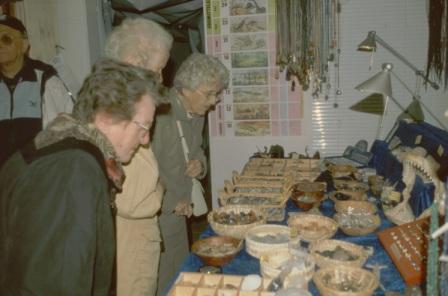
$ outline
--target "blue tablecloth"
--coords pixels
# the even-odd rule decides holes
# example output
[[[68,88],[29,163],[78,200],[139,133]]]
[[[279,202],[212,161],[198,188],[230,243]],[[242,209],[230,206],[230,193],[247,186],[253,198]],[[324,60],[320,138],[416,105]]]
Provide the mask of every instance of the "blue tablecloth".
[[[372,246],[374,249],[374,254],[367,260],[366,265],[373,264],[388,266],[381,270],[381,284],[389,291],[398,291],[403,292],[405,289],[405,284],[390,258],[381,245],[376,234],[374,233],[365,236],[351,237],[346,235],[340,229],[333,238],[343,240],[365,246]],[[222,273],[227,274],[247,275],[250,274],[260,274],[260,267],[259,260],[249,255],[244,249],[228,264],[222,267]],[[193,254],[190,254],[182,266],[179,272],[197,272],[199,268],[203,266],[201,260]],[[323,214],[330,217],[334,216],[334,209],[333,202],[328,199],[322,203],[320,209]],[[377,232],[392,226],[392,223],[385,219],[384,215],[380,212],[382,223]],[[289,200],[286,209],[287,213],[302,211]],[[203,238],[215,235],[209,225],[208,228],[202,233],[201,238]],[[313,295],[319,295],[316,287],[312,281],[310,281],[309,288]],[[378,288],[373,295],[385,295],[384,291]],[[277,224],[286,224],[288,215],[286,214],[285,220]]]

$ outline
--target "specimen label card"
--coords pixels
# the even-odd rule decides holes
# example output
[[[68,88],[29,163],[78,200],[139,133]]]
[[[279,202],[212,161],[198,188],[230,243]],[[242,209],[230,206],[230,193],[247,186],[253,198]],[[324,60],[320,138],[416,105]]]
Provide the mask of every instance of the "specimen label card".
[[[285,80],[285,72],[280,72],[276,65],[275,6],[275,0],[204,0],[205,27],[206,41],[206,52],[219,58],[230,71],[230,80],[228,88],[224,91],[222,100],[210,114],[211,137],[268,136],[300,136],[303,117],[303,91],[297,83],[294,92],[290,87],[291,83]]]

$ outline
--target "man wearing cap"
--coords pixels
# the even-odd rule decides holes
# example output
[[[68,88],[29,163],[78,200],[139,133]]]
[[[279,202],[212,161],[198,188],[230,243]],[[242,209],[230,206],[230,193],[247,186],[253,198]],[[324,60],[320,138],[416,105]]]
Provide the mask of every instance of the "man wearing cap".
[[[74,103],[70,94],[62,82],[57,76],[56,70],[51,66],[40,61],[31,59],[27,55],[29,47],[26,30],[22,22],[16,18],[5,15],[0,15],[0,142],[0,167],[12,154],[29,141],[59,113],[64,112],[71,112]]]

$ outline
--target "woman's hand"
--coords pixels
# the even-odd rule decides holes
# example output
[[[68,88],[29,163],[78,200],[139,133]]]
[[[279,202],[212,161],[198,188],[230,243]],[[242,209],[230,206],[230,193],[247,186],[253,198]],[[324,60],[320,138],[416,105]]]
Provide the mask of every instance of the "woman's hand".
[[[174,210],[174,214],[178,216],[185,216],[188,218],[190,218],[191,217],[193,213],[193,209],[191,204],[189,202],[185,201],[179,201]]]
[[[196,159],[191,159],[187,164],[187,169],[186,167],[185,175],[190,176],[188,177],[194,178],[198,177],[203,171],[202,162]]]

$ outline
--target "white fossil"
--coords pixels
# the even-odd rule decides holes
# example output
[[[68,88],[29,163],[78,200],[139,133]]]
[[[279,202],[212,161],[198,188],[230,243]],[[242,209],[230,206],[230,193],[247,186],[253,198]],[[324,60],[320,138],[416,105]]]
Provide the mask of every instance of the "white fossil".
[[[443,216],[444,212],[444,208],[445,193],[446,195],[444,184],[438,177],[437,172],[440,166],[431,155],[429,155],[425,149],[421,147],[410,148],[408,147],[400,147],[393,150],[392,153],[403,165],[402,180],[406,186],[403,191],[403,201],[399,204],[407,204],[412,190],[414,186],[416,175],[420,176],[425,183],[433,183],[435,187],[433,201],[437,204],[439,211]],[[419,218],[427,217],[431,213],[429,208],[421,214]]]

